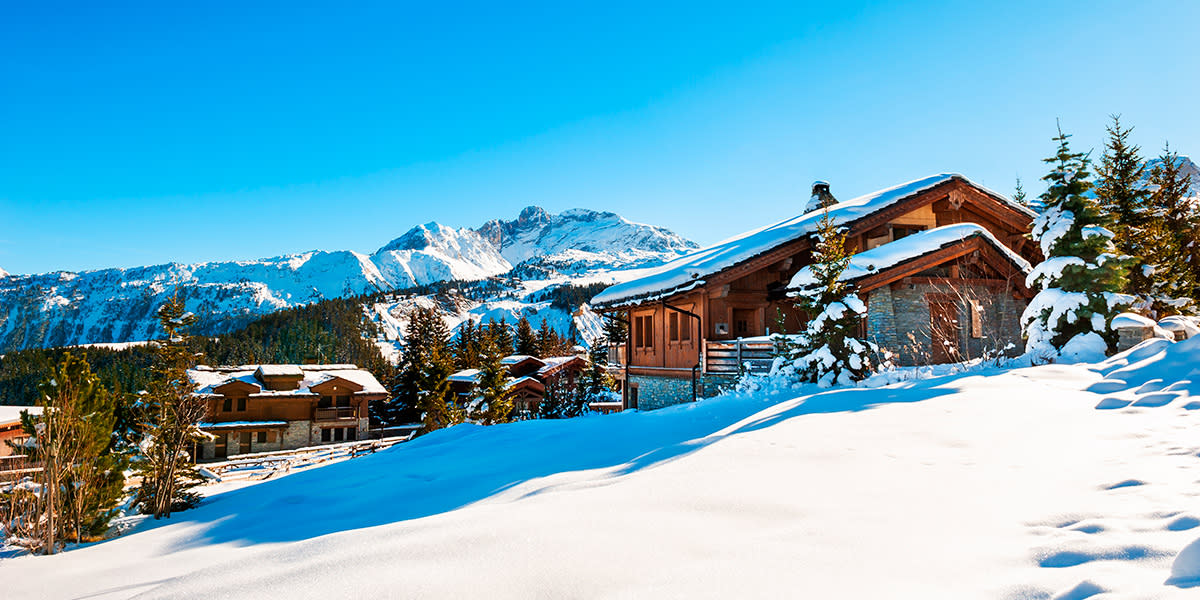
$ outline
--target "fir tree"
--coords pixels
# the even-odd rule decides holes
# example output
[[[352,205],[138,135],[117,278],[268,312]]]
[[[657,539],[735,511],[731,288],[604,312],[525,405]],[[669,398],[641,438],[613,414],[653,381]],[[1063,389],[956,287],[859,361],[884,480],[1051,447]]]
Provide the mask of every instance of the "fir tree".
[[[539,328],[537,335],[537,356],[544,358],[552,356],[557,356],[565,354],[562,341],[555,330],[551,328],[547,319],[543,319]]]
[[[587,365],[580,376],[578,384],[579,392],[580,412],[585,412],[587,405],[593,402],[609,402],[614,400],[616,383],[612,376],[607,372],[607,353],[604,347],[598,344],[589,349]]]
[[[1181,174],[1178,154],[1171,151],[1168,144],[1150,174],[1149,179],[1152,192],[1150,199],[1156,226],[1148,237],[1150,251],[1156,259],[1153,276],[1157,309],[1167,312],[1178,312],[1196,299],[1200,293],[1200,207],[1195,204],[1196,200],[1186,197],[1191,185],[1190,175]]]
[[[472,418],[485,425],[508,422],[513,408],[512,394],[508,387],[508,370],[501,360],[507,355],[496,343],[493,337],[489,336],[484,342],[481,350],[480,373],[475,385],[475,401],[471,411]]]
[[[1110,319],[1130,305],[1133,297],[1119,293],[1124,287],[1128,257],[1119,257],[1112,242],[1113,232],[1106,228],[1108,220],[1088,193],[1091,189],[1088,157],[1084,154],[1071,151],[1067,135],[1060,130],[1054,141],[1059,144],[1055,156],[1043,160],[1054,167],[1043,179],[1048,182],[1048,189],[1041,197],[1047,209],[1033,221],[1031,236],[1039,243],[1046,260],[1039,264],[1028,278],[1029,286],[1038,286],[1041,290],[1028,305],[1021,319],[1027,341],[1027,349],[1037,360],[1082,357],[1099,348],[1115,351],[1117,336],[1109,327]]]
[[[1018,176],[1016,180],[1014,193],[1012,199],[1019,204],[1023,206],[1029,207],[1030,205],[1027,199],[1027,194],[1023,187],[1020,177]]]
[[[874,370],[873,357],[879,350],[875,343],[855,338],[861,319],[866,313],[866,306],[840,278],[850,262],[850,255],[846,250],[846,231],[834,225],[827,210],[817,228],[812,265],[805,268],[811,270],[810,283],[797,294],[797,307],[812,317],[803,332],[790,338],[789,342],[782,345],[772,368],[772,375],[828,387],[837,384],[845,385],[865,378]]]
[[[461,408],[456,403],[450,386],[449,377],[454,371],[452,359],[445,347],[434,346],[426,361],[421,367],[418,382],[418,406],[422,414],[423,432],[429,432],[463,422],[464,414]]]
[[[1106,131],[1109,136],[1097,170],[1097,182],[1095,188],[1097,208],[1109,225],[1109,229],[1114,233],[1113,243],[1119,253],[1140,259],[1149,260],[1152,256],[1145,244],[1152,215],[1148,205],[1148,194],[1144,187],[1143,178],[1145,168],[1137,146],[1130,143],[1128,138],[1133,128],[1122,128],[1118,115],[1114,115]],[[1145,296],[1150,293],[1152,265],[1147,269],[1135,268],[1129,274],[1126,286],[1121,291]]]
[[[496,347],[503,357],[513,354],[513,343],[514,341],[512,333],[503,316],[499,322],[490,319],[486,327],[486,336]]]
[[[482,333],[482,328],[477,328],[474,321],[469,318],[459,329],[453,352],[457,368],[461,370],[477,368],[480,354],[480,337]]]
[[[523,314],[517,324],[515,343],[515,354],[522,355],[539,356],[539,339],[527,318]]]
[[[138,504],[157,518],[170,517],[172,512],[196,506],[201,497],[190,489],[203,482],[191,461],[189,452],[197,442],[210,437],[196,426],[206,413],[205,401],[195,396],[186,371],[197,363],[196,355],[190,350],[188,330],[196,323],[196,316],[185,311],[184,300],[176,294],[159,309],[158,317],[167,338],[157,343],[153,380],[143,398],[146,419],[142,447],[142,459],[137,465],[142,477],[142,483],[137,496]]]
[[[453,373],[454,367],[448,345],[449,332],[439,312],[434,308],[415,307],[410,311],[401,356],[396,368],[386,421],[390,424],[394,424],[419,420],[430,423],[422,414],[428,409],[428,399],[431,394],[435,396],[448,384],[436,376],[444,371],[443,380]],[[448,423],[437,409],[431,419],[440,427]]]
[[[566,416],[567,408],[567,404],[570,402],[568,386],[563,385],[557,378],[553,378],[546,383],[543,397],[539,405],[538,417],[542,419],[558,419]]]

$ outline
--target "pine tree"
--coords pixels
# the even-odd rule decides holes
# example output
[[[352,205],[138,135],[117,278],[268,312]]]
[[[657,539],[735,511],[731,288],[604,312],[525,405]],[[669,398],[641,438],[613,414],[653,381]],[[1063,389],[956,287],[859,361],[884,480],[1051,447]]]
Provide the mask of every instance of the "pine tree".
[[[188,330],[196,323],[196,317],[185,310],[184,301],[176,294],[161,307],[158,314],[160,323],[167,337],[157,343],[153,380],[143,398],[146,417],[141,460],[137,465],[142,477],[142,484],[138,492],[138,504],[158,518],[169,517],[172,512],[192,507],[199,503],[200,496],[190,490],[203,481],[192,463],[189,452],[198,441],[211,437],[196,426],[206,413],[205,401],[195,396],[187,372],[197,361],[195,354],[190,350]]]
[[[812,265],[805,268],[811,271],[810,283],[797,293],[797,307],[812,317],[803,332],[791,337],[790,341],[782,345],[772,367],[772,375],[828,387],[836,384],[845,385],[863,379],[875,369],[873,356],[880,351],[874,343],[855,338],[861,319],[866,313],[866,306],[840,279],[850,261],[850,255],[846,250],[846,231],[834,225],[827,210],[817,228]]]
[[[551,328],[547,319],[543,319],[539,328],[536,341],[537,349],[537,356],[544,358],[554,356],[558,356],[564,354],[562,341],[555,330]]]
[[[1042,179],[1048,182],[1048,189],[1041,197],[1047,209],[1032,222],[1032,238],[1039,243],[1046,260],[1039,264],[1028,278],[1029,285],[1041,287],[1020,318],[1028,342],[1026,349],[1036,360],[1050,361],[1060,358],[1082,358],[1102,350],[1115,351],[1117,334],[1108,327],[1112,317],[1126,309],[1134,301],[1131,296],[1119,293],[1124,288],[1128,257],[1119,257],[1112,242],[1113,232],[1106,228],[1108,220],[1088,193],[1091,189],[1088,157],[1084,154],[1071,151],[1067,135],[1060,130],[1054,141],[1059,144],[1055,156],[1043,160],[1054,168]]]
[[[1018,176],[1016,180],[1014,193],[1012,199],[1019,204],[1023,206],[1029,207],[1030,205],[1027,199],[1027,194],[1023,187],[1020,177]]]
[[[507,355],[496,343],[493,337],[489,336],[484,342],[481,350],[480,373],[475,385],[476,400],[471,408],[471,415],[473,419],[485,425],[508,422],[513,408],[512,394],[508,387],[508,370],[501,360]]]
[[[486,336],[496,347],[498,351],[502,353],[501,356],[507,356],[513,354],[513,349],[514,341],[512,333],[503,316],[499,322],[490,319],[486,327]],[[481,343],[481,353],[483,349]]]
[[[421,367],[418,385],[418,405],[422,414],[423,432],[429,432],[463,422],[464,414],[461,408],[455,403],[449,380],[449,376],[454,372],[452,358],[444,347],[434,346],[425,362]]]
[[[41,463],[43,468],[32,477],[42,493],[22,497],[23,492],[14,491],[2,504],[13,518],[8,532],[14,540],[24,540],[31,550],[52,554],[67,540],[78,542],[94,541],[107,531],[123,492],[126,457],[115,449],[116,410],[125,399],[111,393],[92,372],[86,360],[67,352],[39,388],[42,410],[40,415],[22,414],[22,429],[37,443],[31,447],[14,448]]]
[[[539,339],[527,318],[523,314],[517,324],[515,343],[515,354],[522,355],[539,356]]]
[[[446,395],[442,391],[448,384],[445,380],[455,369],[448,346],[449,332],[439,312],[434,308],[415,307],[410,311],[405,331],[405,339],[393,381],[390,406],[386,413],[390,424],[421,420],[427,424],[431,422],[442,428],[449,422],[436,407],[433,415],[422,416],[428,409],[431,395],[445,399]]]
[[[1097,172],[1097,182],[1095,188],[1097,208],[1107,221],[1114,236],[1112,241],[1118,253],[1147,261],[1154,259],[1145,244],[1152,215],[1148,204],[1148,193],[1144,188],[1143,178],[1145,169],[1139,148],[1128,141],[1132,128],[1122,128],[1118,115],[1114,115],[1106,131],[1109,136]],[[1129,274],[1126,286],[1120,291],[1145,296],[1151,292],[1151,279],[1149,275],[1154,269],[1152,264],[1144,263],[1147,268],[1134,268]]]
[[[566,416],[567,406],[571,399],[567,396],[569,391],[557,378],[553,378],[545,384],[545,391],[539,406],[538,418],[545,419],[558,419]]]
[[[581,374],[578,383],[579,392],[580,412],[585,412],[587,405],[593,402],[609,402],[614,400],[616,396],[615,391],[616,384],[614,378],[607,372],[607,353],[604,347],[598,344],[589,349],[587,366]]]
[[[473,320],[469,318],[460,326],[454,347],[454,356],[457,368],[461,370],[476,368],[478,365],[480,349],[480,337],[482,333],[482,328],[477,328]]]
[[[1195,199],[1187,198],[1191,183],[1190,175],[1181,174],[1178,154],[1171,151],[1168,144],[1149,175],[1151,193],[1150,202],[1154,216],[1154,227],[1147,242],[1149,250],[1156,259],[1153,276],[1156,308],[1164,312],[1178,312],[1200,296],[1200,207],[1195,205]]]

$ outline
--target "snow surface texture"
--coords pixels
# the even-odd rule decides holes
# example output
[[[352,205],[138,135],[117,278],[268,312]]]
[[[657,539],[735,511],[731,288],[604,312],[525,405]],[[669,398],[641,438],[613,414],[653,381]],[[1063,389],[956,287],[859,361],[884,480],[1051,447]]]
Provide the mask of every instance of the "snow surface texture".
[[[219,333],[240,327],[266,313],[329,298],[378,291],[394,290],[446,280],[476,280],[510,272],[531,274],[546,282],[562,282],[618,269],[657,266],[696,245],[662,228],[630,222],[614,214],[577,209],[553,216],[537,209],[540,218],[515,226],[516,237],[504,239],[509,256],[537,261],[537,268],[516,266],[501,253],[502,248],[471,229],[454,229],[433,223],[417,226],[371,255],[348,251],[316,251],[259,260],[165,265],[71,273],[65,272],[0,278],[0,352],[13,349],[147,340],[161,336],[154,310],[179,286],[187,287],[187,307],[201,318],[197,333]]]
[[[49,557],[20,557],[0,563],[6,600],[74,598],[367,597],[468,597],[511,598],[1086,598],[1195,598],[1200,581],[1198,488],[1200,455],[1197,365],[1200,343],[1152,341],[1098,365],[1051,365],[1007,371],[987,370],[881,387],[725,397],[649,412],[443,430],[374,455],[232,489],[220,483],[203,506],[163,522],[146,521],[121,538]],[[1107,397],[1146,399],[1169,388],[1171,398],[1106,411],[1095,405]]]
[[[0,269],[0,278],[8,277],[9,276],[8,272],[1,268]]]
[[[906,261],[919,257],[960,241],[977,236],[981,237],[1029,274],[1031,267],[1028,262],[999,241],[984,228],[975,224],[967,223],[944,226],[913,234],[852,256],[845,270],[839,279],[843,281],[852,281],[868,276]],[[799,270],[789,283],[789,288],[803,288],[817,283],[810,265]]]
[[[784,244],[808,236],[817,230],[825,211],[819,210],[806,213],[784,221],[739,235],[674,260],[636,280],[609,288],[592,299],[595,305],[615,305],[641,298],[651,298],[689,289],[702,283],[704,278]],[[828,209],[829,218],[837,225],[845,224],[880,210],[954,178],[965,179],[961,174],[938,174],[837,203]],[[988,192],[998,199],[1033,217],[1032,212],[997,193]]]

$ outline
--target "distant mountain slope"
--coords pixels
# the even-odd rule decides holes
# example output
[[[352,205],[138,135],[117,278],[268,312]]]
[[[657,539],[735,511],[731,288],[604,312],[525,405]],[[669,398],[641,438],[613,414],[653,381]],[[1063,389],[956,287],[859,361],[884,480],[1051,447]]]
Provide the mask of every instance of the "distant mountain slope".
[[[664,228],[631,222],[614,213],[574,208],[553,216],[538,206],[530,206],[523,210],[515,221],[491,220],[476,231],[500,250],[505,259],[515,265],[528,262],[558,265],[573,265],[575,270],[590,264],[604,264],[608,266],[635,266],[661,260],[664,255],[674,255],[697,249],[698,245]]]
[[[0,278],[6,277],[10,274],[4,270],[5,269],[0,268]]]
[[[515,278],[556,279],[661,263],[696,245],[662,228],[632,223],[614,214],[575,209],[556,216],[531,206],[514,221],[492,220],[478,230],[455,229],[435,223],[421,224],[369,255],[351,251],[315,251],[256,260],[163,265],[70,273],[0,276],[0,352],[16,349],[144,340],[159,336],[155,310],[178,288],[182,289],[189,309],[201,319],[197,333],[219,334],[244,325],[263,314],[323,299],[381,291],[399,290],[442,281],[482,279],[509,273]],[[514,270],[515,263],[526,261],[522,269]]]
[[[1187,156],[1179,155],[1176,162],[1180,172],[1180,177],[1185,177],[1190,176],[1190,183],[1188,197],[1200,198],[1200,167]],[[1161,158],[1155,158],[1146,161],[1145,165],[1146,171],[1143,179],[1148,182],[1151,170],[1164,164]]]

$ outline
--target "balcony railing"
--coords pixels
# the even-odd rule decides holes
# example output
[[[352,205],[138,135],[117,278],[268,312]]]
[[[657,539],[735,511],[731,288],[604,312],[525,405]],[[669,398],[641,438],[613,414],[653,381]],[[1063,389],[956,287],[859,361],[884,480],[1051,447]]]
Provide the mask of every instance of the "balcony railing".
[[[314,420],[319,421],[353,420],[357,418],[357,410],[353,407],[339,407],[337,408],[319,408],[315,409]]]

